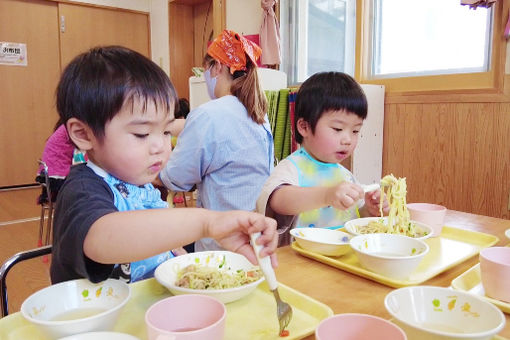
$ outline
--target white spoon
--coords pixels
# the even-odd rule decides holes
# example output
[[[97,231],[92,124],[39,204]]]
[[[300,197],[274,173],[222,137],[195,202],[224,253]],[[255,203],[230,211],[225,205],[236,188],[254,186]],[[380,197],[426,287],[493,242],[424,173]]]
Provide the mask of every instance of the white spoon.
[[[376,190],[380,188],[380,184],[378,183],[372,183],[374,184],[365,185],[361,185],[365,193],[368,193]]]

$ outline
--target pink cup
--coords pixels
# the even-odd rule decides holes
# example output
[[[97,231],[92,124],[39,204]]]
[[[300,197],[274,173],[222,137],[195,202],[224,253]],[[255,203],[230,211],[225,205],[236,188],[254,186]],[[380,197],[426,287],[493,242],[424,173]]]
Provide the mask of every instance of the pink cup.
[[[223,339],[225,327],[226,311],[224,304],[214,298],[205,295],[191,294],[185,294],[166,298],[155,303],[148,309],[145,315],[145,320],[149,340],[219,340]]]
[[[374,316],[366,314],[348,313],[334,315],[323,320],[316,329],[315,334],[317,340],[370,340],[374,339],[383,340],[406,340],[407,336],[401,328],[387,320]]]
[[[479,258],[480,260],[480,271],[482,284],[486,295],[492,298],[510,303],[510,247],[490,247],[481,250]]]
[[[439,205],[427,203],[410,203],[406,205],[409,212],[411,220],[429,225],[432,228],[433,232],[431,236],[439,236],[441,232],[444,225],[444,221],[447,210],[446,207]]]

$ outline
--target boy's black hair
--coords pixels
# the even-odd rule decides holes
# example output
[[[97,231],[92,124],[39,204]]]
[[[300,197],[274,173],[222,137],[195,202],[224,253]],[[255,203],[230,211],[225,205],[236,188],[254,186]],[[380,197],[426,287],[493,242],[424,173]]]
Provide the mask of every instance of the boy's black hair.
[[[296,96],[295,109],[295,138],[297,143],[302,143],[303,139],[302,135],[297,131],[297,122],[301,118],[309,124],[313,134],[319,119],[324,112],[331,110],[343,110],[347,112],[355,114],[364,120],[367,116],[367,110],[368,106],[366,97],[360,85],[350,76],[341,72],[321,72],[313,75],[306,80],[300,87]]]
[[[186,98],[179,98],[178,102],[176,103],[176,107],[174,115],[176,119],[181,118],[186,119],[190,111],[190,107],[189,102]]]
[[[177,97],[176,92],[168,76],[159,66],[144,56],[137,52],[121,46],[105,46],[103,47],[96,47],[75,57],[65,69],[60,79],[56,92],[56,102],[61,121],[65,123],[70,118],[74,117],[90,126],[94,134],[99,138],[104,136],[105,126],[121,109],[125,103],[130,102],[132,106],[135,99],[142,101],[144,110],[151,99],[157,107],[162,105],[162,109],[169,113],[173,111]]]

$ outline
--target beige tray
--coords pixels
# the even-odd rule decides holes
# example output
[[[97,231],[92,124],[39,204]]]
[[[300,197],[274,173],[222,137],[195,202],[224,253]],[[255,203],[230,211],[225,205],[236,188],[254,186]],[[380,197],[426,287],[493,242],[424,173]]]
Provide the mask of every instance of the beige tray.
[[[286,339],[300,339],[312,334],[321,320],[332,315],[332,309],[326,305],[280,283],[279,290],[282,299],[290,304],[293,309],[293,317],[288,327],[289,336],[284,338],[278,337],[278,321],[276,315],[276,305],[273,295],[268,289],[267,285],[264,281],[253,293],[246,297],[232,303],[226,304],[227,312],[225,340],[251,339],[255,340]],[[113,331],[131,334],[143,340],[147,339],[144,321],[145,311],[155,302],[171,295],[167,289],[163,287],[154,279],[149,279],[132,284],[131,298],[124,308]],[[39,340],[48,340],[18,312],[0,319],[0,340],[18,340],[22,339]]]
[[[490,340],[508,340],[507,338],[497,335],[496,335]],[[397,321],[396,323],[395,321],[396,320],[392,318],[388,320],[391,322],[397,324],[398,327]],[[410,337],[409,340],[412,340]]]
[[[510,315],[510,303],[505,302],[495,299],[493,299],[485,295],[485,291],[481,282],[480,264],[478,263],[452,281],[452,288],[457,290],[466,292],[477,295],[490,302],[496,306],[504,312]]]
[[[332,266],[375,281],[388,286],[396,288],[420,284],[478,254],[481,249],[492,246],[498,242],[499,238],[493,235],[445,226],[442,231],[439,237],[432,237],[424,241],[430,246],[430,251],[424,258],[416,270],[412,273],[408,279],[402,280],[398,280],[374,273],[362,267],[355,253],[351,251],[344,255],[337,257],[330,257],[308,251],[302,248],[295,242],[291,245],[293,249],[302,255]]]

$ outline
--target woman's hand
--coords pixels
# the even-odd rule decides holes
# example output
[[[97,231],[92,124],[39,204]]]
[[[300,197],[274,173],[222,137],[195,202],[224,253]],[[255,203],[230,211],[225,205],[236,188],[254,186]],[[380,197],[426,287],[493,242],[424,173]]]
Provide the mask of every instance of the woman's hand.
[[[275,220],[254,212],[240,211],[229,211],[225,212],[212,212],[213,217],[208,222],[206,229],[206,234],[218,241],[223,248],[242,254],[253,264],[257,264],[257,259],[253,249],[250,243],[250,234],[261,232],[261,236],[257,239],[257,243],[262,245],[263,247],[260,253],[261,257],[271,256],[272,266],[277,267],[277,259],[274,253],[277,247],[278,241],[278,235],[276,231],[277,224]]]

